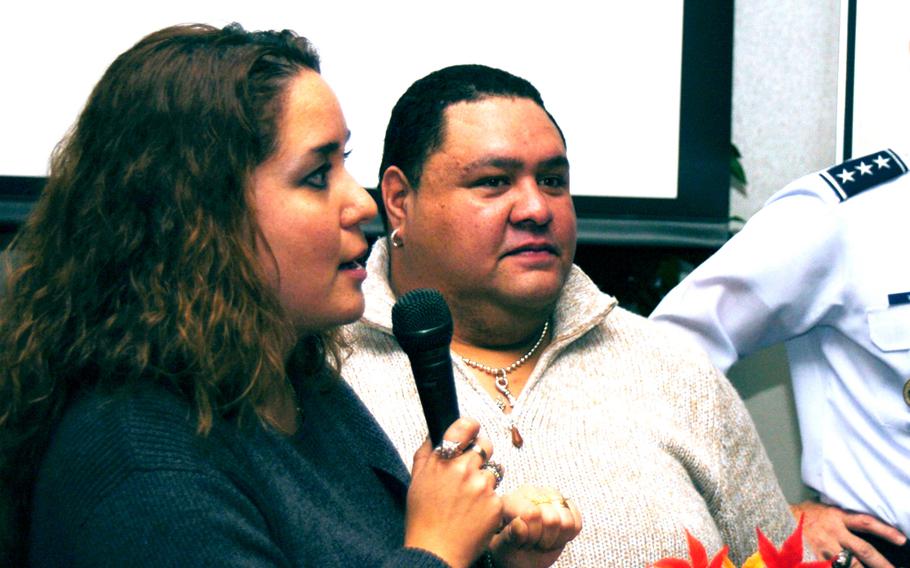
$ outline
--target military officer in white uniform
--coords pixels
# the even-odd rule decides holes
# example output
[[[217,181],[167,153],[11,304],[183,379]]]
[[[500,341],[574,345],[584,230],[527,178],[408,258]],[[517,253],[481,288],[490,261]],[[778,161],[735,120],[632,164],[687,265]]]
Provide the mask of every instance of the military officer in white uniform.
[[[673,289],[650,317],[683,330],[700,343],[724,372],[739,358],[781,341],[786,343],[803,446],[802,480],[819,494],[819,501],[839,508],[808,502],[793,507],[806,515],[807,538],[815,553],[826,559],[848,548],[867,566],[910,566],[910,546],[903,535],[910,531],[910,253],[910,180],[904,160],[893,150],[883,150],[799,179],[777,192],[737,235]]]

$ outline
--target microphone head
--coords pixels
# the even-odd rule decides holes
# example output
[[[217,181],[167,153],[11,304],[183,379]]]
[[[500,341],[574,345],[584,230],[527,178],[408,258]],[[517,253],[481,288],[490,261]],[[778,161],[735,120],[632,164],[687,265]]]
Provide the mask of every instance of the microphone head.
[[[404,351],[408,354],[449,346],[453,335],[453,324],[450,311],[441,293],[436,289],[423,288],[409,291],[398,299],[392,310],[393,333]]]

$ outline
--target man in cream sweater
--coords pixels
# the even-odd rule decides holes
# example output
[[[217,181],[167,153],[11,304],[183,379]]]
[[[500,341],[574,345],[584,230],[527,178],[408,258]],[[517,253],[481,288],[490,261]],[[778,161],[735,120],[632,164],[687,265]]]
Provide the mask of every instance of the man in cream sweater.
[[[554,486],[577,503],[585,518],[585,528],[559,558],[559,566],[644,566],[666,556],[686,556],[686,529],[713,551],[729,544],[731,558],[738,564],[757,549],[756,526],[779,544],[795,525],[747,411],[726,378],[692,344],[617,306],[573,263],[577,226],[569,186],[569,164],[563,135],[533,85],[504,71],[476,65],[448,67],[415,82],[397,103],[387,129],[380,181],[389,237],[378,240],[369,258],[365,316],[345,332],[355,346],[341,370],[405,457],[426,438],[426,428],[408,361],[391,332],[391,309],[399,295],[416,288],[439,288],[448,302],[454,318],[453,360],[461,414],[479,419],[504,470],[503,491],[526,485]]]

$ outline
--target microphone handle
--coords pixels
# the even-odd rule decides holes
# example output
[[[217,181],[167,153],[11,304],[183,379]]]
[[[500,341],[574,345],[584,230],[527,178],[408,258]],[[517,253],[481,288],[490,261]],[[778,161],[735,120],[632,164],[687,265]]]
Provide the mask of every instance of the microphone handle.
[[[459,416],[459,412],[452,368],[452,363],[448,345],[437,349],[409,354],[416,385],[429,433],[432,445],[437,447],[441,442],[445,431]]]

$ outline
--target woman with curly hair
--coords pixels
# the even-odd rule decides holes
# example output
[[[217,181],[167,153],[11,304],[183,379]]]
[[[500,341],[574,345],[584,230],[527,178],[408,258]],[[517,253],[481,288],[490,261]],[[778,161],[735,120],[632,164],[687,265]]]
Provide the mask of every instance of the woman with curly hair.
[[[221,29],[196,24],[153,32],[115,60],[95,88],[74,128],[54,152],[48,185],[11,248],[15,260],[0,307],[0,453],[7,561],[42,566],[358,565],[469,566],[487,549],[505,565],[549,558],[581,528],[576,512],[527,507],[527,502],[496,496],[494,477],[480,467],[493,450],[473,420],[460,419],[445,433],[448,441],[477,448],[448,459],[425,444],[416,454],[412,478],[367,410],[337,376],[339,345],[331,329],[362,315],[365,243],[360,225],[376,214],[375,203],[344,169],[344,149],[349,133],[335,96],[319,74],[319,59],[307,40],[289,31],[248,33],[236,25]],[[534,549],[535,539],[547,541],[548,554]]]

